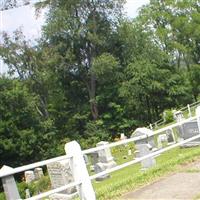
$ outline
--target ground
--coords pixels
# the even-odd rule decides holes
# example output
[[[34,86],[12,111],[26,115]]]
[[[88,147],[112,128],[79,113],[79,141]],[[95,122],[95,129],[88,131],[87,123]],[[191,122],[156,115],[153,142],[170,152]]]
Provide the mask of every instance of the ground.
[[[179,171],[180,172],[171,174],[166,177],[164,177],[157,181],[141,188],[129,193],[125,194],[121,199],[126,200],[130,199],[133,200],[135,199],[140,200],[173,200],[177,199],[184,200],[189,200],[198,199],[198,197],[200,193],[200,160],[197,161],[191,164],[185,166],[181,166]]]

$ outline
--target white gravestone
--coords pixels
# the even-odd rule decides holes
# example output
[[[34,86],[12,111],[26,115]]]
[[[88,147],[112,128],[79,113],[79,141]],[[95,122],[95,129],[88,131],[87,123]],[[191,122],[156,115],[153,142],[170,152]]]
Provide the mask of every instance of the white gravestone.
[[[168,142],[168,138],[166,134],[162,134],[160,135],[159,135],[157,139],[158,147],[159,149],[163,148],[164,143],[167,143]]]
[[[47,165],[48,172],[50,179],[52,187],[52,189],[55,189],[63,186],[73,182],[73,179],[72,172],[71,172],[69,160],[64,160],[62,161],[54,162]],[[62,194],[72,194],[76,192],[76,191],[75,187],[71,188],[70,188],[64,191],[60,192]]]
[[[97,173],[107,170],[105,169],[110,169],[116,166],[117,165],[115,161],[114,160],[114,159],[111,154],[110,148],[107,147],[107,148],[98,151],[98,162],[94,164],[94,169],[96,173]],[[95,180],[100,181],[101,181],[105,179],[110,177],[111,176],[107,174],[105,175],[100,177]],[[96,147],[101,146],[108,145],[109,143],[104,141],[100,141],[102,142],[97,143]]]
[[[25,171],[25,175],[24,173],[26,183],[28,184],[35,180],[35,176],[33,171],[29,170],[31,171]]]
[[[184,118],[182,111],[174,111],[174,119],[178,122],[180,122],[185,119]]]
[[[99,162],[106,163],[107,163],[114,160],[114,159],[111,154],[110,148],[106,148],[102,150],[97,151],[99,152],[98,153]],[[100,146],[108,145],[110,143],[103,141],[100,142],[96,144],[98,145],[96,145],[97,147]]]
[[[156,147],[154,139],[154,136],[152,136],[153,132],[153,131],[144,127],[142,128],[137,128],[133,133],[131,136],[131,138],[137,137],[140,136],[147,136],[147,138],[140,140],[135,142],[135,144],[149,144],[154,148]]]
[[[127,135],[126,137],[124,133],[121,133],[120,136],[120,140],[124,140],[127,139]]]
[[[132,150],[128,150],[128,156],[131,156],[132,154]]]
[[[31,197],[30,192],[30,190],[28,189],[26,189],[25,192],[26,199]]]
[[[136,149],[137,148],[139,152],[139,156],[142,157],[147,155],[151,153],[151,145],[147,144],[139,144],[141,145],[136,145]],[[145,159],[141,161],[142,170],[144,170],[148,169],[152,167],[156,164],[156,162],[154,158],[155,157],[151,157],[146,159]]]
[[[41,168],[35,168],[34,171],[35,179],[37,180],[43,177],[44,176],[43,171],[43,169]]]
[[[135,130],[131,137],[132,138],[140,136],[147,136],[147,138],[140,140],[139,140],[135,142],[136,146],[136,150],[138,150],[134,153],[136,154],[136,158],[139,158],[147,155],[157,150],[154,140],[154,137],[152,136],[153,132],[152,130],[145,128],[139,128]],[[141,162],[142,170],[145,170],[149,168],[154,166],[156,163],[156,162],[153,156],[149,158],[142,161]]]

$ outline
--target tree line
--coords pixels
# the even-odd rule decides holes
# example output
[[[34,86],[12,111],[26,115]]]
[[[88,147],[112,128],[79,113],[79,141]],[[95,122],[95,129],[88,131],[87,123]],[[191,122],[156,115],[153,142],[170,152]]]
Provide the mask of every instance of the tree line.
[[[42,28],[42,37],[35,42],[27,41],[22,30],[17,30],[11,37],[6,33],[2,33],[3,43],[0,47],[0,55],[9,68],[9,76],[0,76],[0,165],[6,164],[12,166],[19,165],[51,157],[62,153],[65,142],[73,140],[80,142],[83,148],[94,146],[99,140],[107,140],[111,141],[122,133],[129,135],[137,127],[146,125],[160,118],[165,109],[180,107],[197,100],[200,93],[200,0],[164,0],[151,0],[149,4],[142,7],[137,18],[130,20],[124,11],[125,0],[49,0],[35,5],[38,12],[45,7],[47,7],[46,21]]]

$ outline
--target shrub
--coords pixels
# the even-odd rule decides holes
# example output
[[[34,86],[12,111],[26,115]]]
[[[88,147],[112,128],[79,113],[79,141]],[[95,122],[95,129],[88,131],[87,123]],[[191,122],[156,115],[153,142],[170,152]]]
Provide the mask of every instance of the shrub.
[[[163,118],[165,122],[166,123],[170,123],[174,121],[173,112],[172,110],[165,110],[163,113]]]

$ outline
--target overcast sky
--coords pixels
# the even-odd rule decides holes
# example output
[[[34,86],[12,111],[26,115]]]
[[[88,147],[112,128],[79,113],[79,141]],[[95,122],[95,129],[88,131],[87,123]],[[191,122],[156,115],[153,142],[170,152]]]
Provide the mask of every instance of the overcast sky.
[[[11,33],[20,27],[22,27],[22,29],[24,33],[27,37],[29,39],[34,38],[38,38],[40,35],[41,29],[41,25],[44,23],[45,17],[44,13],[38,18],[35,17],[35,11],[33,7],[29,6],[25,6],[25,7],[18,8],[4,11],[1,15],[0,26],[0,31],[5,31],[9,33]],[[137,16],[138,8],[145,4],[149,2],[149,0],[127,0],[126,4],[125,9],[129,17],[133,18]],[[0,65],[0,73],[5,72],[6,70],[6,66],[4,66]]]

